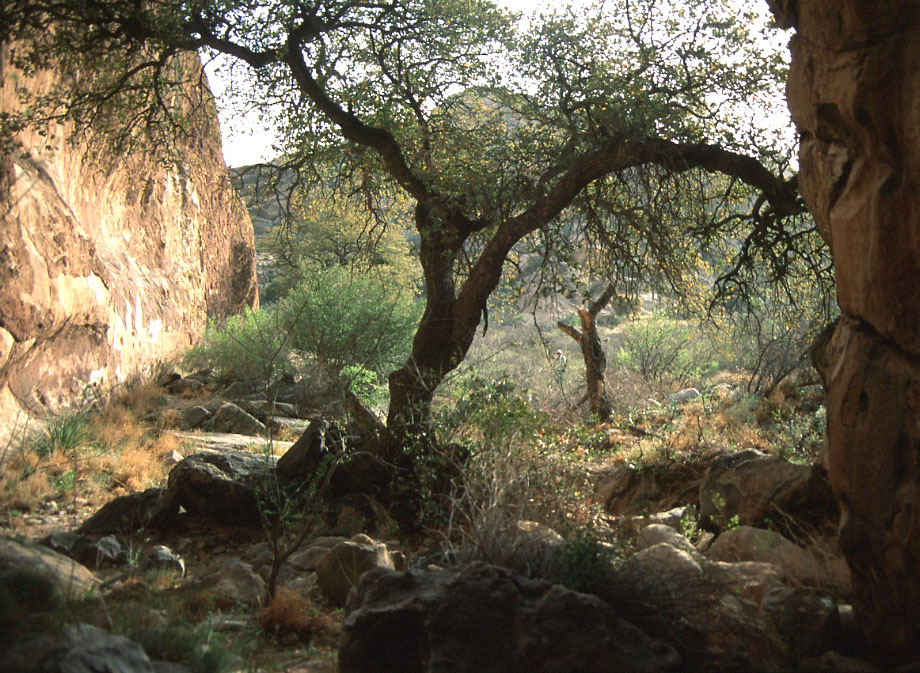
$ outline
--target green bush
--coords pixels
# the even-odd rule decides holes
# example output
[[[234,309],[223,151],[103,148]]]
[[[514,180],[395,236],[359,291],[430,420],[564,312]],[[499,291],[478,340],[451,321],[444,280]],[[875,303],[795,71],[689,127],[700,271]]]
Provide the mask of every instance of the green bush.
[[[38,455],[48,455],[57,451],[64,452],[69,452],[81,447],[91,441],[92,437],[89,415],[83,412],[72,412],[59,415],[50,419],[36,441],[34,448]]]
[[[220,322],[214,320],[209,324],[201,344],[188,351],[184,358],[184,366],[191,368],[211,367],[221,374],[229,374],[239,379],[264,381],[293,368],[290,360],[291,342],[287,335],[283,317],[275,307],[254,311],[249,310]]]
[[[343,267],[326,268],[304,265],[298,282],[281,301],[258,311],[250,311],[209,326],[202,344],[186,353],[185,364],[189,367],[207,367],[248,380],[267,381],[284,372],[297,372],[305,362],[316,361],[329,371],[339,375],[349,366],[352,374],[362,369],[381,376],[407,359],[413,335],[421,315],[420,304],[404,293],[393,294],[379,278],[352,275]]]
[[[622,344],[616,356],[616,363],[626,369],[637,371],[649,382],[661,383],[669,379],[683,385],[712,371],[718,365],[713,360],[713,350],[711,344],[700,333],[684,323],[658,315],[647,319],[632,322],[624,328]]]
[[[364,275],[354,275],[342,266],[322,267],[306,264],[301,266],[301,279],[278,305],[289,327],[293,348],[313,355],[332,371],[340,372],[346,366],[357,365],[382,375],[404,362],[408,356],[413,336],[421,316],[421,305],[406,292],[393,292],[381,278]]]
[[[596,593],[609,581],[616,555],[613,549],[603,543],[589,531],[583,529],[578,531],[574,538],[563,543],[555,553],[553,564],[553,574],[555,581],[576,591],[588,593]]]

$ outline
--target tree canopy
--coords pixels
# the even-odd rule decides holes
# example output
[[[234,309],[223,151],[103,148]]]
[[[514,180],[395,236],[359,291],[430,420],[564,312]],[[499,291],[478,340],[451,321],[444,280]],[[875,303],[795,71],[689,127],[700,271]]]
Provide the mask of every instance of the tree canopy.
[[[187,120],[176,111],[176,92],[200,75],[176,68],[177,58],[188,52],[223,57],[236,94],[277,123],[285,166],[328,185],[344,194],[359,194],[371,210],[406,198],[412,202],[427,304],[407,363],[390,375],[389,429],[399,437],[423,435],[434,388],[465,356],[511,253],[523,247],[538,250],[546,260],[579,254],[597,258],[623,280],[665,276],[675,282],[697,252],[729,240],[727,265],[714,271],[727,289],[745,286],[745,268],[756,267],[774,283],[803,266],[815,275],[827,266],[797,190],[790,149],[756,112],[778,97],[785,66],[777,48],[764,48],[761,20],[742,4],[704,0],[612,0],[578,8],[563,8],[523,20],[482,0],[13,0],[2,9],[11,36],[19,39],[15,62],[28,67],[64,61],[71,86],[60,87],[59,100],[40,102],[61,117],[88,124],[103,112],[136,135],[181,132]],[[91,66],[96,74],[90,82],[80,75]]]

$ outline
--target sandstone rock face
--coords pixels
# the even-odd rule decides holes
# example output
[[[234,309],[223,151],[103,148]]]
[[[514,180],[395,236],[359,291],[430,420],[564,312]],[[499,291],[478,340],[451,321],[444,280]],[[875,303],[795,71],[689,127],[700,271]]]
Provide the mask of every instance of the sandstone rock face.
[[[917,285],[920,270],[920,5],[910,0],[871,4],[854,0],[772,0],[773,9],[780,24],[797,30],[791,42],[792,62],[787,89],[790,108],[801,137],[799,181],[802,193],[834,255],[838,298],[843,315],[824,354],[828,428],[828,471],[842,508],[841,545],[853,573],[854,606],[870,642],[896,660],[920,657],[920,621],[915,616],[920,597],[920,575],[915,571],[920,552],[920,301]]]
[[[145,152],[130,157],[94,152],[88,143],[69,143],[69,127],[55,126],[18,133],[11,148],[0,149],[0,410],[9,418],[17,407],[38,413],[81,402],[87,386],[113,384],[148,370],[156,360],[192,343],[210,317],[223,317],[257,304],[253,229],[248,215],[232,189],[222,157],[216,113],[209,95],[201,101],[211,118],[178,144],[176,161],[155,163]],[[11,70],[8,44],[0,49],[0,113],[16,113],[19,106],[15,82],[38,96],[56,86],[55,74],[46,72],[30,78]],[[186,67],[200,70],[200,61],[188,60]]]

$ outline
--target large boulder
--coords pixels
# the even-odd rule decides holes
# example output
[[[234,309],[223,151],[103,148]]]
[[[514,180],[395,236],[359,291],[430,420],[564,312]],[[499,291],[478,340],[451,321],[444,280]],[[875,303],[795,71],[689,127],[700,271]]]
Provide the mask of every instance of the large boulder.
[[[151,661],[142,647],[137,643],[119,635],[114,635],[88,625],[80,625],[68,629],[65,634],[58,636],[44,636],[19,644],[0,656],[0,669],[8,673],[34,673],[38,671],[53,673],[156,673],[170,668],[159,668]]]
[[[78,598],[99,587],[99,582],[92,572],[82,565],[64,555],[46,547],[27,542],[4,537],[0,537],[0,572],[22,569],[36,572],[49,578],[61,591],[67,597]]]
[[[473,671],[480,673],[519,671],[566,673],[573,671],[675,671],[681,664],[678,654],[665,643],[651,638],[617,615],[613,608],[598,598],[543,581],[526,579],[507,569],[478,562],[442,570],[398,573],[381,567],[366,573],[350,602],[339,652],[339,670],[343,673],[374,671],[410,672]]]
[[[264,497],[274,492],[275,479],[274,468],[276,460],[274,456],[237,451],[199,453],[183,459],[169,473],[167,490],[174,501],[191,513],[205,516],[225,525],[257,526],[261,524]]]
[[[843,315],[825,349],[816,354],[825,379],[829,477],[841,504],[840,544],[853,573],[854,608],[870,642],[894,662],[920,658],[920,573],[915,572],[920,549],[920,294],[915,290],[920,271],[920,145],[916,140],[920,121],[920,5],[913,0],[867,3],[860,0],[771,0],[779,25],[795,28],[787,87],[789,106],[800,137],[798,182],[804,199],[833,255],[838,301]]]
[[[793,585],[814,587],[838,597],[848,596],[850,592],[850,578],[846,566],[838,559],[820,558],[773,531],[740,525],[738,528],[722,532],[708,549],[705,556],[712,560],[726,562],[748,561],[769,563],[775,566],[786,581]]]
[[[323,595],[330,604],[339,607],[344,606],[350,589],[357,585],[362,575],[373,568],[382,567],[394,570],[395,566],[385,544],[377,542],[364,535],[357,535],[351,539],[337,544],[317,561],[315,568],[319,587]]]
[[[142,528],[168,526],[178,513],[180,505],[173,494],[162,488],[152,488],[144,491],[129,494],[115,498],[104,505],[79,527],[79,532],[89,534],[109,534],[113,533],[132,534]]]
[[[90,145],[84,138],[73,138],[71,125],[52,125],[20,132],[0,148],[0,419],[11,420],[20,409],[43,412],[79,402],[90,388],[120,383],[149,371],[175,350],[190,346],[200,335],[209,318],[221,318],[258,304],[254,239],[251,221],[230,183],[223,160],[216,112],[209,91],[190,86],[184,99],[200,113],[190,133],[177,139],[173,161],[158,161],[148,150],[125,154]],[[22,89],[38,97],[61,85],[55,71],[17,72],[10,64],[10,51],[17,46],[5,43],[0,50],[0,116],[20,112]],[[191,54],[178,59],[190,82],[198,81],[202,63]]]
[[[821,482],[816,478],[815,471],[811,466],[794,464],[778,456],[769,455],[752,448],[718,456],[710,465],[701,481],[699,493],[700,517],[703,523],[723,527],[737,516],[737,523],[752,526],[760,525],[771,512],[799,507],[804,503],[814,498],[813,491],[820,488]]]

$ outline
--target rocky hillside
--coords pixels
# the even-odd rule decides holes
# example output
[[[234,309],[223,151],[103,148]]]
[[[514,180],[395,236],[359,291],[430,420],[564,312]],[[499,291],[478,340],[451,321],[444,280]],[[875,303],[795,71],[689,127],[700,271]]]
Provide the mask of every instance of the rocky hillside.
[[[248,214],[232,189],[222,157],[216,110],[209,122],[179,143],[177,160],[164,165],[142,155],[93,157],[85,144],[68,142],[70,128],[61,126],[23,131],[0,153],[0,413],[10,420],[21,411],[42,412],[80,402],[93,387],[121,382],[145,370],[177,349],[192,344],[209,318],[224,316],[258,304],[253,230]],[[16,85],[38,96],[56,86],[55,74],[46,71],[30,78],[11,69],[8,46],[0,54],[0,114],[15,114],[20,105]],[[200,62],[189,61],[186,67],[201,68]],[[212,100],[203,102],[214,111]]]

